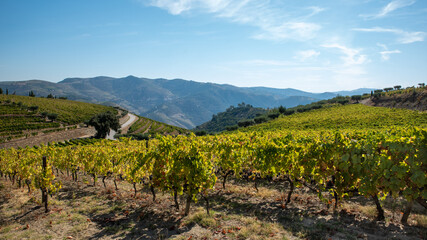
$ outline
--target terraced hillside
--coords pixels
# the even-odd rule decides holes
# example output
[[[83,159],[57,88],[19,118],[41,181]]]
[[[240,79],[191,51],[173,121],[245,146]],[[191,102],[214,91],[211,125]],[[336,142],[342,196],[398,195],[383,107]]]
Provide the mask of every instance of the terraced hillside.
[[[41,98],[21,96],[11,95],[0,95],[0,144],[15,139],[34,136],[47,133],[63,131],[77,128],[77,124],[82,123],[97,114],[108,111],[117,112],[115,108],[99,105],[79,102],[62,99]]]

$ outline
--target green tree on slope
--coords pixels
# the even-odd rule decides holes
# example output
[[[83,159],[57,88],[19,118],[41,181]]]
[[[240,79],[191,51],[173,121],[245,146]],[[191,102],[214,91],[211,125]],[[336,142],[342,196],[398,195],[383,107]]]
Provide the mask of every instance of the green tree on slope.
[[[111,112],[107,112],[96,115],[89,120],[88,125],[95,127],[95,128],[97,132],[95,136],[97,138],[105,138],[111,129],[116,130],[117,132],[120,127],[119,121],[117,117]]]

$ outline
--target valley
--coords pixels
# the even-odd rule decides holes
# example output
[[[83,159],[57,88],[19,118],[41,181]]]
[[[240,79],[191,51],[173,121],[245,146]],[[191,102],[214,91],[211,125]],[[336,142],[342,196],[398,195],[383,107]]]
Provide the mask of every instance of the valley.
[[[311,93],[293,89],[277,89],[256,87],[252,88],[243,88],[224,84],[202,83],[179,79],[156,79],[140,78],[133,76],[128,76],[121,78],[104,77],[84,78],[68,78],[56,83],[38,80],[20,81],[0,81],[0,87],[18,95],[26,95],[32,90],[37,97],[51,94],[57,97],[67,97],[68,99],[121,107],[144,117],[183,128],[191,129],[209,120],[213,115],[225,110],[232,105],[236,105],[242,102],[258,107],[267,108],[282,106],[292,107],[334,97],[338,95],[352,95],[368,93],[373,89],[359,89],[352,91],[345,91],[325,93]]]

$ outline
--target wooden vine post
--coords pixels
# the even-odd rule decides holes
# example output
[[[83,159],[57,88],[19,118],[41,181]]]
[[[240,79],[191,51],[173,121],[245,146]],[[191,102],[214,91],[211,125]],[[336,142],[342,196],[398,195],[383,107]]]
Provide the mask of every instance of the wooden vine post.
[[[42,185],[41,187],[42,195],[42,203],[44,203],[45,210],[46,214],[49,210],[48,209],[48,195],[46,186]],[[46,156],[43,156],[42,168],[43,174],[41,175],[46,176],[47,172],[47,163]]]

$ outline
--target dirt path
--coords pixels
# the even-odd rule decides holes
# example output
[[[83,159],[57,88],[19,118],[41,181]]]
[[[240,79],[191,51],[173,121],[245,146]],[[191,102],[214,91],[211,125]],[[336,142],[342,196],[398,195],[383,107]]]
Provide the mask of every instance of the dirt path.
[[[134,123],[139,119],[136,115],[129,113],[128,114],[129,118],[123,125],[122,123],[121,130],[122,134],[128,133],[127,132],[130,126]]]
[[[129,113],[127,115],[120,119],[122,120],[127,119],[125,123],[121,124],[121,132],[122,134],[127,133],[128,130],[131,124],[138,120],[138,118],[136,115]],[[111,140],[115,140],[115,138],[114,137],[117,132],[111,129],[110,130],[110,131],[106,138]]]

